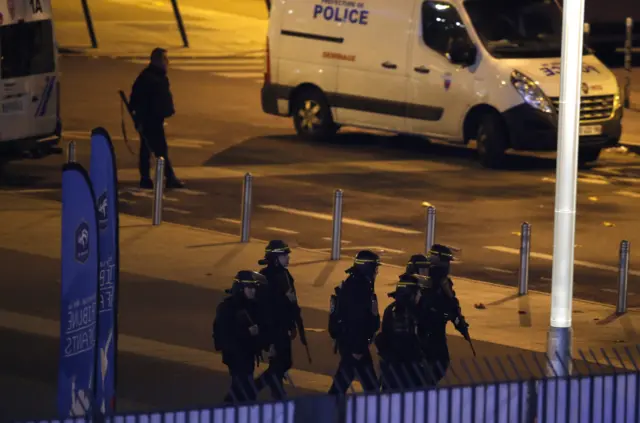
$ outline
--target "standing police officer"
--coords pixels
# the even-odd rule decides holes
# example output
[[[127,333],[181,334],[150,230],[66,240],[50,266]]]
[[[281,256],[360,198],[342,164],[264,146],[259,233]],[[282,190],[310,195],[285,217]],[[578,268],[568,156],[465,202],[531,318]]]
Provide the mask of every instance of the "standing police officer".
[[[419,305],[421,299],[420,276],[415,274],[402,274],[400,278],[395,291],[392,296],[395,300],[385,310],[382,321],[382,330],[376,337],[376,346],[381,359],[382,390],[415,389],[428,384],[424,376],[425,371],[423,364],[424,356],[421,346],[419,327],[421,316]]]
[[[422,301],[422,314],[425,321],[424,326],[423,349],[433,377],[433,385],[437,384],[444,376],[450,363],[450,357],[447,343],[446,330],[446,325],[450,320],[465,339],[470,340],[467,323],[462,313],[459,302],[453,289],[453,282],[449,276],[450,270],[450,264],[454,259],[451,249],[443,245],[434,244],[428,254],[429,268],[429,281],[423,290]]]
[[[255,367],[256,357],[261,355],[261,351],[266,348],[269,337],[265,317],[256,299],[256,292],[259,284],[264,284],[267,280],[260,274],[246,269],[237,273],[228,297],[217,307],[213,325],[213,336],[215,349],[222,352],[222,362],[228,366],[231,378],[231,389],[225,398],[225,402],[232,402],[252,401],[256,399],[257,393],[253,383],[253,374]]]
[[[331,296],[331,307],[329,319],[329,333],[336,343],[336,348],[341,358],[329,394],[345,394],[353,379],[357,376],[366,392],[377,391],[378,387],[372,357],[368,347],[380,326],[380,318],[374,286],[380,263],[379,256],[371,251],[363,250],[356,255],[353,266],[346,271],[349,276],[335,290],[336,294]]]
[[[140,145],[139,168],[141,178],[140,187],[146,189],[153,189],[153,183],[151,179],[149,162],[151,151],[157,157],[163,157],[165,161],[166,188],[181,188],[185,185],[176,176],[168,156],[168,147],[164,129],[164,120],[174,115],[175,111],[167,71],[169,62],[166,49],[156,48],[151,52],[150,63],[139,75],[133,85],[130,97],[130,107],[132,111],[136,127],[141,137]]]
[[[271,345],[269,349],[269,367],[255,382],[259,393],[267,384],[270,388],[272,397],[277,400],[282,399],[285,393],[283,383],[284,375],[292,366],[292,341],[297,336],[296,323],[300,314],[294,283],[294,279],[288,269],[291,249],[283,240],[271,240],[266,247],[264,259],[258,261],[260,265],[267,265],[259,271],[268,280],[261,295],[261,300],[269,310]]]

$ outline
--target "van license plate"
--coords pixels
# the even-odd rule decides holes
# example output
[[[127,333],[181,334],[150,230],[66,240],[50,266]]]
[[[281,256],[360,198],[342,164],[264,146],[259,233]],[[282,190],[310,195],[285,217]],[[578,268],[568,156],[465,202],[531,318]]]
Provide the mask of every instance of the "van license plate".
[[[5,102],[1,104],[1,112],[2,114],[6,114],[19,113],[23,111],[23,104],[22,100],[19,100],[15,101]]]
[[[600,125],[586,125],[584,126],[580,126],[579,133],[580,136],[594,136],[601,135],[602,133],[602,126]]]

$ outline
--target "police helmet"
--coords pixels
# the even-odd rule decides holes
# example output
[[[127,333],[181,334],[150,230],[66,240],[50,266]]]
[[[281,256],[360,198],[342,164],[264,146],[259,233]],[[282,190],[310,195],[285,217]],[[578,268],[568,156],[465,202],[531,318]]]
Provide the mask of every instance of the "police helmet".
[[[430,261],[425,255],[421,254],[412,255],[407,264],[405,272],[408,274],[419,274],[421,269],[428,269],[430,265]]]
[[[449,263],[454,260],[453,252],[452,252],[451,248],[441,244],[434,244],[431,248],[428,253],[428,259],[431,265],[435,264],[436,262],[441,263]]]
[[[281,240],[271,240],[265,248],[265,254],[264,259],[259,260],[259,265],[265,265],[275,258],[280,255],[290,254],[291,250],[287,243]]]
[[[267,280],[263,275],[257,272],[249,270],[240,270],[234,278],[231,290],[227,290],[226,292],[234,295],[241,293],[245,287],[258,288],[262,284],[266,284]]]
[[[414,274],[404,274],[400,276],[399,280],[396,285],[396,290],[388,296],[396,298],[405,297],[409,297],[416,294],[420,289],[422,285],[422,279],[424,278]]]
[[[371,274],[375,273],[376,269],[381,265],[380,258],[377,254],[369,250],[361,250],[355,255],[353,265],[348,269],[344,272],[350,274],[356,271],[359,271],[366,274],[371,273]]]

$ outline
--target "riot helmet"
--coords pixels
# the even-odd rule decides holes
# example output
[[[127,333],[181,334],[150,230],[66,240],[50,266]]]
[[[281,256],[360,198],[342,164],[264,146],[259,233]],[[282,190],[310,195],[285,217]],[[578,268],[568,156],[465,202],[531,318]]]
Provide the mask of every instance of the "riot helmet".
[[[357,273],[367,277],[373,283],[378,272],[378,267],[381,265],[380,258],[377,254],[369,250],[360,250],[354,258],[353,266],[346,270],[346,273],[352,274]]]
[[[232,289],[225,291],[232,295],[240,295],[245,294],[248,299],[255,299],[256,291],[260,285],[266,284],[267,280],[263,275],[257,272],[249,270],[240,270],[233,279]],[[249,288],[255,291],[245,291],[245,288]]]
[[[425,277],[415,274],[402,274],[400,277],[396,285],[396,290],[388,296],[395,298],[399,302],[403,302],[405,303],[414,300],[416,304],[420,300],[421,294],[422,279]]]
[[[407,264],[405,272],[408,274],[417,274],[427,276],[430,265],[430,263],[428,259],[425,255],[421,254],[412,255]]]
[[[450,247],[439,244],[434,244],[428,252],[428,259],[430,263],[429,276],[438,278],[447,276],[450,271],[450,264],[454,259],[453,253]]]
[[[259,260],[258,264],[263,265],[280,265],[284,267],[288,267],[289,261],[289,255],[291,252],[291,250],[287,243],[281,240],[271,240],[265,248],[265,254],[264,259]]]

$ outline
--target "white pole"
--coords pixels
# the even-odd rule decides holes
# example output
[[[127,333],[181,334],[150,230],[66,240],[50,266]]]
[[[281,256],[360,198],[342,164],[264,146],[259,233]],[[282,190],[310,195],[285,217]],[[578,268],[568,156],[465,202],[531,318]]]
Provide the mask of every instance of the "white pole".
[[[572,346],[571,337],[574,252],[577,176],[579,129],[584,20],[584,0],[565,0],[563,10],[563,20],[558,137],[556,183],[553,265],[552,271],[551,312],[547,351],[550,361],[549,374],[564,375],[571,372],[570,361]]]

